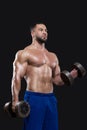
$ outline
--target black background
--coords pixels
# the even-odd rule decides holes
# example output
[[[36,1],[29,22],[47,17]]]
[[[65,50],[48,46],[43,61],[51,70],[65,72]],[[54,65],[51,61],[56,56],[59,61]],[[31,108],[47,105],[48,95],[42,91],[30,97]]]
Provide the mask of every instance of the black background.
[[[51,1],[46,2],[46,1],[22,2],[5,2],[4,0],[4,2],[0,4],[1,5],[0,12],[0,33],[1,31],[0,38],[0,73],[0,85],[1,83],[0,90],[0,129],[4,129],[21,130],[22,128],[22,119],[17,119],[19,118],[14,119],[8,116],[3,110],[3,106],[6,102],[11,100],[11,91],[10,89],[11,85],[12,71],[13,67],[12,65],[15,55],[15,54],[18,50],[23,49],[23,48],[31,43],[31,38],[29,30],[30,25],[34,22],[38,22],[41,21],[47,25],[49,36],[48,35],[48,40],[46,44],[46,48],[50,51],[54,52],[58,56],[60,64],[61,70],[67,69],[69,72],[74,62],[79,62],[84,65],[85,68],[87,69],[86,57],[87,53],[86,45],[87,41],[86,36],[87,38],[87,21],[86,17],[87,17],[86,13],[87,11],[86,7],[86,3],[78,2],[74,1],[70,2],[62,2],[60,3],[55,1],[51,2]],[[87,81],[86,83],[87,77],[86,75],[84,78],[80,79],[76,79],[73,85],[71,86],[61,86],[63,87],[54,86],[54,92],[58,100],[59,106],[58,105],[59,117],[59,126],[60,130],[71,130],[86,129],[86,121],[87,113],[86,100],[87,98],[86,93]],[[22,81],[21,93],[20,99],[21,97],[22,99],[26,84],[25,81]]]

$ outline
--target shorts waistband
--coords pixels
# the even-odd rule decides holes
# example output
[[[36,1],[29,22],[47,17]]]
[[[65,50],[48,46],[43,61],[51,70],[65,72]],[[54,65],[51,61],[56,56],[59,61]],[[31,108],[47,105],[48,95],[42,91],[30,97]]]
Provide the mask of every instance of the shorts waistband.
[[[54,96],[54,95],[53,91],[52,93],[43,93],[37,92],[27,91],[26,89],[25,94],[29,95],[42,96]]]

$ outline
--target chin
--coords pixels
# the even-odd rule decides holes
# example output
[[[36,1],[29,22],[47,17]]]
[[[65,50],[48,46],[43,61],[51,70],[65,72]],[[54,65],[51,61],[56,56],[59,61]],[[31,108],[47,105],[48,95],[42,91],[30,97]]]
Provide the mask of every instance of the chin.
[[[38,39],[38,42],[42,43],[41,44],[46,42],[48,40],[46,39]]]

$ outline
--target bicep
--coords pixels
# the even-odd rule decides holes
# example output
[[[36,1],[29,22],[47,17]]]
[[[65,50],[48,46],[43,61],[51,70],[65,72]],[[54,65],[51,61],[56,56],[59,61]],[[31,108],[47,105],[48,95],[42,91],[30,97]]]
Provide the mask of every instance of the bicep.
[[[55,67],[53,70],[53,78],[54,78],[59,75],[60,75],[60,67],[57,63]]]
[[[59,85],[60,85],[60,86],[64,84],[61,78],[60,74],[61,72],[59,64],[57,64],[53,72],[53,76],[52,80],[54,84]]]
[[[26,72],[27,67],[27,63],[26,56],[25,58],[22,50],[21,50],[17,52],[15,56],[15,59],[13,63],[13,75],[14,75],[18,78],[24,77],[24,76]]]
[[[58,58],[56,56],[55,61],[55,67],[53,69],[53,76],[54,78],[59,75],[61,70],[60,67]]]
[[[27,64],[26,62],[21,64],[20,62],[16,61],[13,63],[13,77],[14,77],[18,78],[16,79],[24,77],[24,76],[26,72]]]

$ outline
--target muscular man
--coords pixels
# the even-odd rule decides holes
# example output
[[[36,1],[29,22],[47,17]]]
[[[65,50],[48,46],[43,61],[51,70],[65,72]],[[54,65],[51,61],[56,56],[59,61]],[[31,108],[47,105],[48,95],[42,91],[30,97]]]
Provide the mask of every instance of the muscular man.
[[[42,23],[38,23],[31,27],[31,29],[32,43],[28,46],[23,49],[24,50],[19,50],[16,54],[15,59],[13,65],[13,73],[11,90],[12,94],[12,108],[14,112],[16,103],[19,101],[19,94],[21,87],[21,79],[23,78],[25,79],[27,84],[25,93],[24,98],[27,102],[29,102],[31,108],[30,113],[28,117],[24,119],[24,125],[23,130],[58,130],[58,119],[57,106],[57,102],[56,98],[53,93],[53,84],[60,85],[60,86],[64,84],[60,76],[60,69],[59,62],[57,56],[53,53],[48,51],[45,47],[45,43],[47,40],[48,34],[46,25]],[[75,73],[74,76],[76,76]]]

